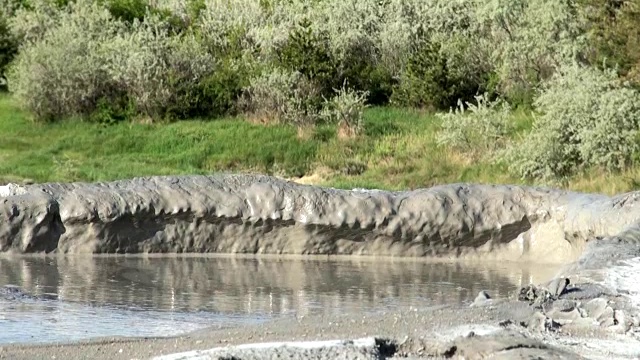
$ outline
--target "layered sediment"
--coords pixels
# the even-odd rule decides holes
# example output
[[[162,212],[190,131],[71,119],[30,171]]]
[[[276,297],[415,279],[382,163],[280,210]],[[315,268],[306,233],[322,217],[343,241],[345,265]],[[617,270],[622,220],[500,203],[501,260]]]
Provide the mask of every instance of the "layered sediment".
[[[578,258],[589,241],[617,235],[626,242],[636,241],[640,209],[637,205],[640,192],[611,197],[532,187],[455,184],[402,192],[343,190],[302,185],[266,176],[236,175],[151,177],[103,183],[54,183],[23,186],[9,185],[0,188],[0,252],[24,253],[182,253],[311,254],[459,258],[490,257],[498,259],[562,262]]]

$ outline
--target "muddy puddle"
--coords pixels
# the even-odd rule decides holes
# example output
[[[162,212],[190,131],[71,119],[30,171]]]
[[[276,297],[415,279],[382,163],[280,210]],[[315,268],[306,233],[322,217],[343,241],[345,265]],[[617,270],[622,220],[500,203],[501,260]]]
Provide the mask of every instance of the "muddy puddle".
[[[228,327],[264,321],[278,317],[291,317],[312,314],[338,314],[352,312],[378,312],[411,307],[419,308],[448,304],[471,302],[480,290],[488,290],[493,296],[508,296],[520,286],[532,282],[536,283],[552,277],[558,271],[558,267],[507,263],[497,264],[430,263],[414,260],[342,260],[209,257],[205,256],[131,257],[109,257],[72,256],[68,257],[0,257],[0,330],[0,344],[15,343],[45,343],[117,336],[167,336],[211,326]]]

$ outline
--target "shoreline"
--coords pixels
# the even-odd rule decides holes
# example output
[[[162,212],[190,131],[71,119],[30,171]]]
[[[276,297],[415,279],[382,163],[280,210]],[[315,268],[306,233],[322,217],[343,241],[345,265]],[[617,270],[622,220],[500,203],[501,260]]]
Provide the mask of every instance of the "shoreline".
[[[544,285],[532,287],[537,297],[528,299],[522,299],[522,289],[508,297],[486,299],[480,296],[470,305],[438,305],[420,309],[411,307],[374,314],[352,312],[338,315],[315,315],[278,318],[257,324],[232,327],[210,327],[176,336],[139,338],[109,337],[52,344],[20,344],[0,345],[0,358],[15,359],[69,359],[73,358],[110,359],[228,359],[267,359],[274,355],[286,356],[295,359],[326,359],[347,357],[356,359],[443,358],[483,359],[489,356],[506,359],[523,356],[551,359],[634,359],[640,357],[640,310],[631,293],[609,281],[587,281],[575,283],[573,279],[609,278],[613,275],[624,276],[619,270],[625,266],[624,261],[636,261],[636,269],[629,268],[627,273],[640,270],[640,257],[635,256],[637,249],[627,253],[622,252],[614,267],[592,269],[585,260],[566,265],[559,275]],[[370,349],[351,346],[349,342],[364,338],[375,339],[375,347]],[[310,348],[314,341],[333,341],[344,340],[348,343],[316,349]],[[296,342],[303,349],[270,345],[266,342]],[[572,281],[565,287],[559,286],[558,280],[566,277]],[[383,356],[377,352],[382,346],[388,352]],[[587,250],[584,257],[589,258],[594,255]],[[250,349],[260,343],[259,349]],[[596,310],[593,304],[599,304]]]
[[[249,260],[292,261],[336,261],[372,263],[380,261],[394,263],[446,264],[460,264],[466,266],[486,266],[490,267],[507,265],[517,267],[551,266],[558,267],[563,266],[555,262],[538,261],[531,259],[516,260],[491,258],[487,259],[475,258],[454,258],[425,256],[421,257],[413,256],[369,255],[355,255],[333,254],[320,255],[314,254],[278,254],[258,253],[254,254],[238,253],[90,253],[68,253],[64,254],[54,253],[20,253],[0,252],[0,258],[18,257],[23,258],[84,258],[88,256],[94,258],[152,259],[165,258],[171,259],[178,258],[204,258]]]
[[[548,317],[525,302],[509,299],[493,299],[484,304],[474,303],[474,306],[438,306],[427,309],[408,309],[386,312],[378,317],[354,313],[337,316],[311,316],[299,318],[274,319],[263,324],[224,328],[208,328],[177,336],[153,338],[106,338],[78,341],[61,344],[26,344],[4,345],[0,347],[0,357],[11,359],[62,359],[73,358],[110,359],[114,358],[131,359],[148,359],[156,357],[221,347],[226,348],[229,354],[234,351],[233,345],[286,341],[307,342],[311,341],[350,340],[372,337],[394,348],[393,354],[387,358],[411,357],[416,358],[457,358],[444,355],[455,346],[458,355],[468,359],[479,359],[489,355],[515,356],[516,352],[530,356],[542,356],[546,359],[608,358],[613,359],[636,358],[630,352],[640,357],[640,339],[637,327],[632,324],[627,334],[619,334],[606,328],[582,324],[573,327],[569,324],[560,326],[553,319],[550,326]],[[257,359],[268,358],[269,352],[265,349],[252,353],[245,353],[237,359]],[[600,350],[576,347],[588,343],[599,346]],[[299,353],[297,358],[315,358]],[[199,357],[215,359],[223,357]]]

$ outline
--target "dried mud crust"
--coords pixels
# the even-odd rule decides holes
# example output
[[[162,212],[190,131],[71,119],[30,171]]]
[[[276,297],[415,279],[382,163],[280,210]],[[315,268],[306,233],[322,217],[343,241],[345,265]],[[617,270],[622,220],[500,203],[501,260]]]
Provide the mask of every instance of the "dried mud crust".
[[[542,261],[564,263],[577,259],[590,241],[621,234],[626,244],[640,239],[632,229],[640,217],[637,193],[613,197],[527,187],[454,184],[403,192],[369,191],[348,191],[302,185],[266,176],[236,175],[157,177],[141,178],[105,183],[10,185],[0,187],[0,251],[21,253],[196,253],[358,255]]]

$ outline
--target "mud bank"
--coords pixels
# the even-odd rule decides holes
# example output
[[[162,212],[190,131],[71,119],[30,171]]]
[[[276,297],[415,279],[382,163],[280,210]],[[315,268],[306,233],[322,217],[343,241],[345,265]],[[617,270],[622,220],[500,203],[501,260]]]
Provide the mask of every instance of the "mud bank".
[[[347,191],[302,185],[266,176],[232,175],[213,176],[155,177],[105,183],[40,184],[21,186],[9,184],[0,188],[0,251],[22,253],[180,253],[190,252],[262,254],[316,254],[498,259],[564,262],[577,259],[589,241],[619,234],[627,241],[635,242],[637,222],[640,218],[639,192],[612,197],[527,187],[456,184],[403,192],[367,191]]]

